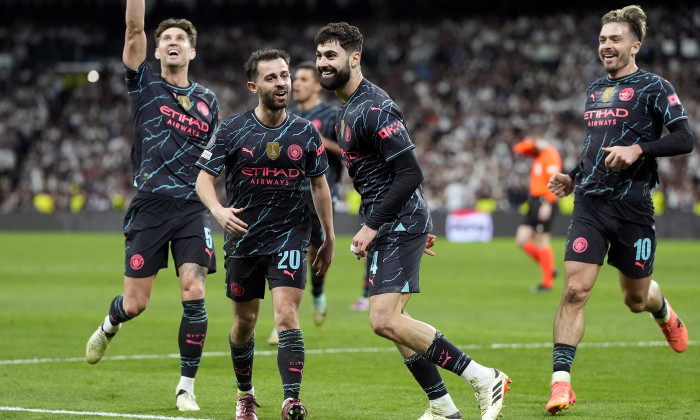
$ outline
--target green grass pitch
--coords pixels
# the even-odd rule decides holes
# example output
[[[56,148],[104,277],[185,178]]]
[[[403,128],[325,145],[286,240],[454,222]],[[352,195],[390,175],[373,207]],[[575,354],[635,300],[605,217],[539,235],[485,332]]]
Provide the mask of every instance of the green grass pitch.
[[[226,338],[231,322],[231,302],[225,297],[221,237],[215,237],[221,271],[208,277],[206,302],[209,316],[208,338],[194,389],[202,411],[182,414],[174,409],[174,389],[179,379],[177,335],[181,311],[178,283],[172,266],[158,275],[148,308],[139,318],[124,325],[101,362],[91,366],[84,361],[85,342],[105,315],[112,298],[122,290],[123,238],[120,234],[81,234],[1,232],[0,243],[0,419],[174,418],[233,419],[235,382]],[[562,238],[555,238],[554,247],[560,273],[552,293],[532,294],[528,289],[538,281],[538,269],[509,238],[499,238],[489,243],[452,244],[439,237],[435,257],[424,257],[421,272],[422,293],[413,296],[407,308],[411,315],[435,326],[477,362],[504,370],[514,381],[505,401],[504,419],[540,419],[549,417],[544,408],[550,393],[552,322],[563,284]],[[661,240],[657,250],[655,274],[665,295],[688,325],[691,343],[685,354],[676,354],[662,342],[663,336],[647,314],[631,314],[623,304],[615,270],[604,265],[586,310],[587,329],[572,369],[573,385],[579,402],[559,416],[565,419],[699,419],[700,411],[700,242]],[[367,313],[348,310],[361,292],[362,266],[348,251],[350,237],[338,237],[335,260],[326,281],[329,310],[327,322],[319,328],[311,320],[310,293],[305,295],[300,314],[307,352],[301,398],[309,410],[309,419],[418,419],[427,406],[427,400],[391,344],[371,333]],[[261,419],[278,419],[282,395],[274,348],[265,343],[273,323],[269,291],[258,322],[254,381]],[[450,393],[466,419],[480,419],[472,391],[458,376],[441,370]]]

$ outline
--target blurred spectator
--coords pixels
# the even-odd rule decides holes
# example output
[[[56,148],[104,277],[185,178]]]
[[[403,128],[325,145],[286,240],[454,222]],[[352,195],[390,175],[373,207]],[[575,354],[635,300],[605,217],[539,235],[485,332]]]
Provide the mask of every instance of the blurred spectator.
[[[479,199],[493,199],[499,211],[515,211],[527,196],[528,162],[514,161],[510,149],[531,127],[547,127],[545,135],[561,153],[565,172],[578,163],[583,137],[583,112],[586,83],[601,75],[596,55],[598,10],[515,16],[483,15],[385,24],[381,17],[362,19],[359,23],[368,43],[363,58],[363,74],[386,89],[402,109],[425,174],[423,186],[432,209],[473,208]],[[39,27],[19,20],[0,32],[0,133],[0,212],[35,211],[33,196],[44,191],[52,197],[56,210],[70,209],[73,189],[85,197],[81,211],[106,211],[127,205],[135,193],[131,185],[130,152],[132,134],[118,48],[122,41],[121,22],[117,33],[110,33],[109,25]],[[292,55],[292,65],[314,57],[313,30],[319,25],[250,21],[234,25],[221,21],[208,23],[207,34],[197,43],[209,53],[191,63],[201,82],[218,94],[222,118],[255,105],[257,99],[244,90],[242,64],[250,51],[264,47],[284,48]],[[637,60],[640,67],[672,80],[696,133],[700,132],[700,6],[681,4],[674,8],[646,7],[651,29]],[[693,212],[700,200],[700,147],[690,155],[660,161],[659,174],[666,212]],[[99,70],[99,81],[90,84],[85,75],[92,68]],[[110,2],[97,2],[95,8],[106,7]]]

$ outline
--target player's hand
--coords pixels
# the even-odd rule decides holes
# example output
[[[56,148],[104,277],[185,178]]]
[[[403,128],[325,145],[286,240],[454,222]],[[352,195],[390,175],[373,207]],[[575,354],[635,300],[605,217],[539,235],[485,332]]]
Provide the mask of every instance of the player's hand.
[[[242,208],[221,207],[212,213],[214,217],[226,232],[235,237],[240,237],[246,234],[248,225],[237,217],[236,215],[242,213],[244,209]]]
[[[431,248],[435,245],[436,237],[437,239],[436,235],[430,234],[428,234],[424,251],[424,253],[431,256],[435,256],[435,252],[429,249]]]
[[[640,146],[635,144],[631,146],[622,146],[604,147],[600,149],[609,155],[605,158],[605,166],[613,172],[619,172],[626,169],[634,163],[642,154],[642,150]]]
[[[325,274],[330,266],[334,255],[334,240],[330,240],[326,239],[318,250],[316,256],[316,257],[312,263],[312,267],[316,272],[320,276]]]
[[[352,244],[354,248],[353,252],[356,256],[361,257],[367,257],[367,249],[369,245],[374,239],[376,237],[377,231],[368,227],[364,224],[358,233],[353,237]]]
[[[572,193],[574,189],[574,182],[568,174],[559,173],[555,173],[550,179],[547,188],[554,194],[558,196],[556,197],[562,198]]]

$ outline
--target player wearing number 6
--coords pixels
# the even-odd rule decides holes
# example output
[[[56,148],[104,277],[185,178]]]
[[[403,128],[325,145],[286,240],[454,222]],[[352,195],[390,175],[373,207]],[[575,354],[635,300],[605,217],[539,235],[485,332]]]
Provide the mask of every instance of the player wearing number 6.
[[[570,371],[578,344],[584,333],[584,308],[606,254],[611,265],[617,268],[624,302],[633,313],[649,312],[660,327],[670,347],[678,353],[685,351],[688,341],[687,330],[662,294],[657,282],[652,279],[656,243],[654,211],[650,193],[658,184],[657,158],[688,153],[693,149],[694,139],[684,108],[670,83],[657,75],[639,69],[635,63],[635,55],[639,52],[646,30],[646,16],[639,6],[629,6],[603,15],[599,38],[598,54],[607,75],[591,83],[588,88],[584,119],[586,130],[581,162],[570,174],[554,174],[549,183],[549,189],[560,197],[575,192],[574,211],[566,242],[565,259],[566,278],[561,302],[554,321],[553,370],[550,399],[545,409],[554,415],[577,401],[571,386]],[[661,136],[664,126],[670,132]]]
[[[332,220],[331,194],[324,173],[329,166],[319,133],[312,123],[286,111],[291,91],[288,53],[280,50],[260,50],[252,53],[244,66],[248,79],[247,88],[259,98],[258,106],[223,121],[215,138],[207,147],[197,164],[202,168],[196,183],[197,193],[225,231],[226,294],[233,302],[233,323],[229,338],[232,359],[238,386],[236,420],[256,419],[256,403],[252,380],[252,372],[255,343],[255,328],[266,279],[272,295],[275,325],[279,335],[278,364],[283,386],[282,419],[306,419],[306,409],[299,400],[299,396],[305,357],[302,333],[299,325],[298,312],[306,282],[307,252],[310,238],[311,222],[304,195],[304,180],[309,178],[314,205],[325,235],[312,266],[321,275],[327,271],[333,257],[335,237]],[[221,206],[215,193],[214,180],[225,168],[226,174],[227,207]]]

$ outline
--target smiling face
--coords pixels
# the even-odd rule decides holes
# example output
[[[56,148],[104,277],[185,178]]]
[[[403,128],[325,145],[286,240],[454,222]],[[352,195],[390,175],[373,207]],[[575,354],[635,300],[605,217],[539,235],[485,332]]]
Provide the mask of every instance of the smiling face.
[[[336,90],[343,87],[350,80],[351,74],[351,60],[355,59],[355,54],[349,56],[345,49],[341,47],[337,41],[333,41],[318,45],[316,53],[316,66],[321,76],[321,84],[325,89],[332,90]],[[359,53],[356,53],[358,59],[359,61]]]
[[[628,23],[624,22],[610,22],[602,26],[599,37],[599,45],[598,49],[599,57],[605,70],[611,78],[619,78],[634,73],[637,69],[635,57],[641,47],[641,43],[633,33]]]
[[[160,60],[162,66],[166,66],[171,68],[187,66],[191,60],[195,57],[196,53],[195,49],[191,46],[188,34],[182,29],[175,27],[171,27],[162,32],[159,38],[155,53],[155,57]]]
[[[257,68],[257,76],[255,82],[248,82],[248,85],[252,92],[258,94],[261,105],[270,110],[275,111],[283,109],[288,106],[291,87],[291,78],[288,66],[284,59],[278,58],[273,60],[259,61]]]

